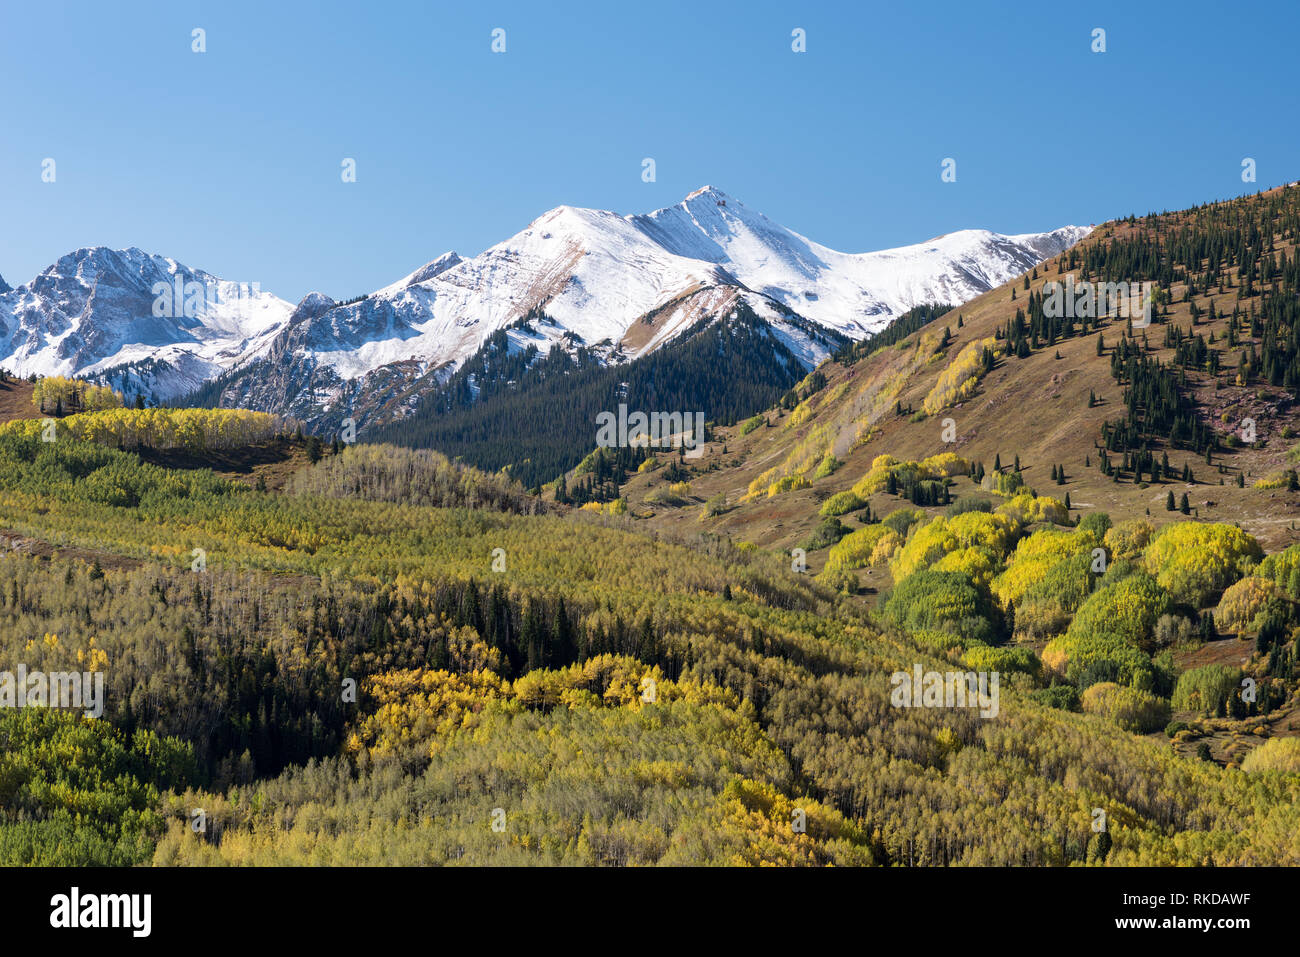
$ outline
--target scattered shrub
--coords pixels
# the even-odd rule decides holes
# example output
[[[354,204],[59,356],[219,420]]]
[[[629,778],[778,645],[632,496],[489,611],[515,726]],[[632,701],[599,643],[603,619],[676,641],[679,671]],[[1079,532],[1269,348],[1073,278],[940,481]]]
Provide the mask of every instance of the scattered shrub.
[[[829,497],[822,505],[819,514],[823,517],[830,517],[842,515],[861,508],[867,504],[867,500],[861,497],[852,491],[848,490],[837,493]]]
[[[883,524],[876,524],[855,530],[840,539],[830,550],[827,557],[826,570],[845,571],[869,566],[874,567],[881,565],[891,557],[903,541],[897,532]]]
[[[1277,588],[1269,578],[1248,576],[1225,589],[1214,614],[1215,627],[1221,632],[1241,633],[1248,630],[1256,616],[1264,607],[1269,598],[1277,594]]]
[[[1066,711],[1078,711],[1080,698],[1077,688],[1069,684],[1056,684],[1046,688],[1038,689],[1030,693],[1029,697],[1040,704]]]
[[[1248,773],[1256,773],[1272,771],[1279,771],[1292,774],[1300,773],[1300,738],[1290,737],[1272,738],[1246,755],[1241,764],[1241,769]]]
[[[993,508],[992,502],[985,498],[973,495],[964,495],[948,505],[945,509],[945,515],[950,518],[969,512],[991,512]]]
[[[1134,559],[1140,556],[1151,540],[1155,531],[1154,524],[1144,519],[1134,519],[1122,522],[1109,529],[1104,535],[1103,542],[1109,553],[1111,560],[1122,559]]]
[[[970,670],[986,672],[997,672],[1002,675],[1019,672],[1029,675],[1036,680],[1040,677],[1042,670],[1041,662],[1031,649],[1023,647],[990,647],[983,644],[967,648],[962,657],[963,662]]]
[[[881,524],[895,531],[900,537],[905,538],[912,526],[924,518],[925,513],[918,509],[908,507],[904,507],[895,510],[885,517]]]
[[[1264,555],[1256,540],[1234,525],[1183,521],[1164,526],[1148,545],[1142,557],[1145,567],[1169,593],[1174,602],[1202,607],[1252,568]]]
[[[1214,664],[1186,671],[1178,679],[1173,696],[1173,707],[1179,710],[1191,711],[1213,716],[1226,714],[1229,701],[1239,689],[1242,675],[1240,669]]]
[[[998,614],[990,599],[967,577],[959,573],[928,570],[918,572],[896,585],[883,606],[884,616],[905,630],[933,630],[946,631],[964,639],[992,644],[1000,637],[995,624]]]
[[[1109,682],[1105,682],[1092,685],[1082,695],[1080,701],[1082,709],[1085,713],[1101,715],[1113,721],[1125,730],[1141,733],[1147,733],[1164,728],[1170,721],[1170,707],[1167,701],[1147,692]]]
[[[837,518],[828,518],[822,520],[802,546],[808,551],[814,551],[832,546],[849,534],[849,529]]]

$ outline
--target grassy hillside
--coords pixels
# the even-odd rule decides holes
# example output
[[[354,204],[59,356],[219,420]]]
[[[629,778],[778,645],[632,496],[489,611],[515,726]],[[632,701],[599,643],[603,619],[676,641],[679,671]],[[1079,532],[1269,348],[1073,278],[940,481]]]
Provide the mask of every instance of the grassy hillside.
[[[8,378],[6,381],[0,382],[0,422],[8,422],[18,419],[35,417],[38,413],[32,402],[33,384],[25,380]]]
[[[1009,467],[1018,456],[1024,482],[1044,494],[1070,498],[1075,517],[1106,511],[1116,520],[1148,515],[1157,525],[1184,516],[1166,511],[1167,493],[1187,494],[1192,517],[1239,524],[1273,551],[1299,540],[1300,497],[1283,479],[1300,426],[1295,385],[1270,382],[1259,369],[1239,384],[1238,355],[1264,349],[1265,329],[1249,317],[1263,315],[1266,299],[1295,303],[1297,288],[1277,274],[1262,282],[1258,258],[1249,287],[1235,267],[1212,273],[1204,259],[1184,277],[1176,266],[1167,283],[1168,300],[1148,329],[1134,329],[1132,340],[1145,356],[1169,364],[1179,351],[1165,343],[1170,328],[1206,338],[1209,351],[1220,355],[1220,372],[1188,367],[1182,392],[1217,439],[1210,460],[1186,443],[1152,438],[1146,443],[1158,461],[1165,454],[1178,477],[1135,484],[1131,471],[1111,478],[1098,470],[1103,423],[1125,417],[1125,389],[1112,375],[1111,358],[1128,331],[1124,318],[1099,319],[1092,330],[1033,347],[1025,359],[1004,353],[1008,341],[998,336],[1046,282],[1060,280],[1072,269],[1077,278],[1104,278],[1081,268],[1083,257],[1139,238],[1168,245],[1181,229],[1203,238],[1223,233],[1230,227],[1259,230],[1252,254],[1288,260],[1294,273],[1300,187],[1288,187],[1245,199],[1184,212],[1103,224],[1076,249],[944,316],[896,344],[848,362],[823,364],[824,386],[795,410],[769,409],[762,426],[746,434],[744,425],[718,429],[705,457],[690,467],[690,501],[696,505],[725,494],[729,509],[701,526],[738,539],[788,550],[807,538],[817,524],[821,501],[858,483],[880,454],[914,461],[949,452],[992,468],[996,458]],[[997,361],[969,395],[950,402],[934,392],[965,351],[991,338]],[[631,508],[658,529],[678,526],[687,512],[643,504],[659,481],[652,471],[631,480],[624,491]],[[751,484],[772,469],[809,478],[809,488],[745,500]],[[843,463],[830,476],[812,479],[827,450]],[[902,502],[873,494],[872,511],[881,515]],[[1255,442],[1240,442],[1241,422],[1255,421]],[[1127,278],[1161,280],[1162,270],[1151,268]],[[958,479],[953,495],[975,490],[974,484]],[[1056,465],[1064,466],[1065,482],[1058,485],[1051,475]],[[951,418],[953,441],[945,441],[944,420]],[[1229,325],[1235,326],[1235,347],[1226,346]],[[1181,481],[1183,466],[1192,470],[1194,482]],[[1294,324],[1283,326],[1284,336],[1294,342]]]

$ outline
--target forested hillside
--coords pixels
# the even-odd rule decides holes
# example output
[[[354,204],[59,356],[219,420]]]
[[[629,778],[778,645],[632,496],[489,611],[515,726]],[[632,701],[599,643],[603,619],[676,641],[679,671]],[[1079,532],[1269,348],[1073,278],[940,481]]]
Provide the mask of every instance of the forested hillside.
[[[0,845],[7,863],[846,863],[850,864],[1296,862],[1300,779],[1266,754],[1248,771],[1178,754],[1167,739],[1137,735],[1118,692],[1076,712],[1057,699],[1048,663],[1004,644],[1008,627],[975,590],[969,604],[934,602],[931,589],[959,586],[916,530],[898,554],[918,585],[874,619],[834,588],[791,570],[788,558],[709,537],[684,545],[642,536],[633,520],[514,514],[508,495],[498,509],[462,507],[476,491],[464,481],[437,506],[394,502],[393,484],[417,465],[382,466],[360,450],[327,456],[283,493],[264,492],[201,472],[160,469],[124,452],[61,436],[0,435],[0,522],[11,531],[0,569],[5,668],[85,669],[105,674],[108,701],[102,719],[44,715],[97,768],[120,761],[124,774],[79,778],[11,728],[5,762],[33,771],[9,775]],[[959,661],[1005,674],[997,717],[962,709],[892,707],[889,675]],[[968,517],[953,535],[1016,569],[1055,512],[1019,501],[1012,510]],[[1174,676],[1152,658],[1142,692],[1156,697]],[[1259,579],[1288,580],[1294,552],[1258,567]],[[115,801],[132,811],[88,818],[76,808]],[[1066,532],[1084,547],[1111,533],[1095,526]],[[984,610],[989,624],[977,639],[960,622]],[[1140,572],[1101,581],[1089,603]],[[1091,827],[1099,807],[1111,823],[1103,834]],[[1238,557],[1248,565],[1259,555],[1246,541]],[[1163,554],[1154,538],[1143,557]]]
[[[535,348],[511,353],[505,331],[499,332],[454,374],[447,385],[424,398],[413,415],[362,434],[362,440],[430,447],[490,471],[506,467],[528,487],[541,486],[575,466],[595,445],[597,413],[625,403],[632,409],[705,414],[709,421],[733,422],[771,404],[804,374],[798,359],[743,301],[738,299],[731,319],[701,323],[674,342],[649,355],[623,365],[607,366],[581,345],[572,352],[557,348],[540,357]],[[844,341],[824,332],[830,344]],[[545,315],[528,320],[545,323]]]

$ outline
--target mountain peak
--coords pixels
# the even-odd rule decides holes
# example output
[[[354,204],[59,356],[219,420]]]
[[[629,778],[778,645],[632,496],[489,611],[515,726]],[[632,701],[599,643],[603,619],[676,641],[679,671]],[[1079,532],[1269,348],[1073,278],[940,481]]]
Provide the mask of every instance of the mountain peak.
[[[337,305],[336,301],[331,297],[318,291],[313,291],[304,296],[293,309],[287,324],[292,325],[320,316]]]
[[[295,307],[295,311],[304,309],[321,310],[332,307],[337,304],[333,298],[319,291],[312,291],[303,297]]]
[[[379,290],[377,294],[396,294],[411,286],[426,282],[450,270],[464,262],[463,258],[454,251],[447,251],[396,282]]]
[[[414,272],[410,278],[410,283],[415,283],[427,281],[460,264],[464,260],[454,251],[447,251],[437,257]]]
[[[0,294],[8,293],[12,288],[7,284],[2,276],[0,276]]]
[[[81,247],[63,255],[0,304],[0,327],[10,331],[3,363],[20,374],[73,375],[107,383],[110,372],[114,386],[124,391],[147,391],[165,399],[189,392],[267,346],[293,308],[253,283],[232,282],[132,246],[119,249],[98,245]]]
[[[717,202],[721,205],[725,205],[728,201],[735,202],[731,197],[721,190],[711,185],[705,185],[693,191],[686,196],[683,202],[688,203],[693,200],[699,198],[711,199]]]

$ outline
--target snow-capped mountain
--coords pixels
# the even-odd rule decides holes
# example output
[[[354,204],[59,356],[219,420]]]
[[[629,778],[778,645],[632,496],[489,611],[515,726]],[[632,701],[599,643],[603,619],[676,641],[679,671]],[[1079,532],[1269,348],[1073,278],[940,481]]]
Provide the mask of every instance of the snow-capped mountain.
[[[944,302],[957,305],[1011,279],[1081,240],[1089,228],[1069,226],[1047,233],[1006,236],[983,230],[962,230],[920,244],[876,252],[853,254],[834,251],[774,222],[711,186],[689,194],[681,204],[628,220],[661,247],[683,257],[717,265],[747,287],[778,302],[804,316],[857,339],[879,330],[896,316],[917,305]]]
[[[803,332],[784,322],[787,310],[854,338],[863,338],[916,304],[939,302],[959,304],[1022,273],[1086,236],[1087,228],[1067,227],[1048,233],[1007,237],[984,230],[964,230],[904,248],[861,254],[840,254],[777,224],[713,187],[704,187],[674,206],[641,216],[562,206],[547,212],[516,235],[469,260],[450,252],[366,298],[292,324],[276,347],[308,356],[343,379],[353,379],[396,361],[414,359],[434,368],[457,363],[475,352],[491,333],[541,311],[549,320],[511,331],[520,348],[535,343],[543,352],[560,339],[605,349],[612,358],[631,359],[654,350],[705,316],[721,314],[739,294],[812,364],[824,357]],[[637,322],[655,313],[654,322]]]
[[[230,282],[135,248],[119,250],[90,246],[65,255],[24,286],[0,291],[0,364],[19,374],[64,375],[99,378],[129,392],[153,393],[163,398],[183,394],[264,350],[286,323],[292,306],[252,284]]]
[[[586,348],[607,363],[638,359],[705,322],[733,314],[743,304],[806,369],[824,359],[844,337],[863,338],[915,305],[936,302],[959,304],[1031,268],[1081,239],[1089,229],[1070,226],[1046,233],[1006,236],[983,230],[961,230],[909,247],[869,253],[838,253],[778,224],[714,187],[704,187],[673,206],[640,216],[560,205],[515,235],[468,260],[451,251],[369,295],[343,304],[313,292],[295,307],[255,287],[229,282],[137,249],[83,248],[60,259],[23,287],[0,292],[0,363],[16,372],[92,376],[124,390],[171,400],[203,386],[208,401],[295,413],[311,421],[324,411],[368,406],[380,414],[402,416],[425,391],[442,383],[496,332],[505,330],[512,351]]]

